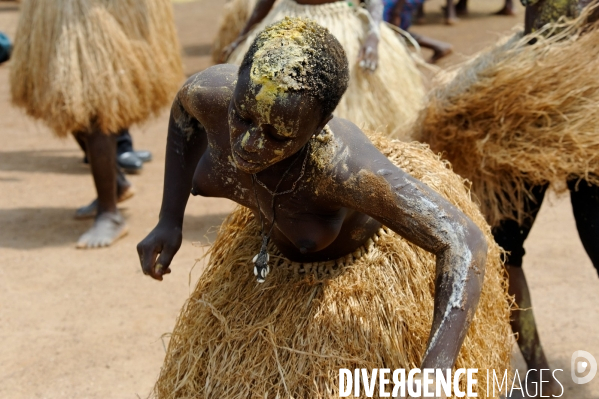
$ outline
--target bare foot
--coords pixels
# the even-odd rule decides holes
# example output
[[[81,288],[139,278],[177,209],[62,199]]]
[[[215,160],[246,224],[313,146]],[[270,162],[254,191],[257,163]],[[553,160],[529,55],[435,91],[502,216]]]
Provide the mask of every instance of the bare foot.
[[[459,18],[455,17],[446,17],[444,22],[445,22],[446,25],[451,25],[449,26],[455,25],[459,23]]]
[[[75,219],[81,220],[85,219],[94,218],[97,213],[97,197],[89,204],[85,206],[78,208],[75,213]],[[118,203],[122,202],[134,196],[135,192],[132,186],[126,186],[123,190],[119,195],[117,199]]]
[[[444,57],[450,54],[453,50],[452,46],[448,45],[449,46],[436,48],[432,51],[434,51],[433,56],[429,59],[429,63],[434,64],[439,60]]]
[[[459,23],[459,19],[456,15],[464,15],[468,14],[466,9],[463,14],[459,14],[461,12],[454,8],[455,9],[450,12],[449,13],[447,7],[443,6],[441,8],[443,13],[445,17],[445,21],[444,19],[446,25],[455,25]]]
[[[492,14],[494,15],[513,16],[517,15],[515,11],[512,7],[504,6],[503,8]]]
[[[80,237],[77,243],[77,248],[97,248],[111,245],[113,242],[127,234],[128,228],[123,217],[118,213],[113,213],[105,212],[97,216],[92,227]]]

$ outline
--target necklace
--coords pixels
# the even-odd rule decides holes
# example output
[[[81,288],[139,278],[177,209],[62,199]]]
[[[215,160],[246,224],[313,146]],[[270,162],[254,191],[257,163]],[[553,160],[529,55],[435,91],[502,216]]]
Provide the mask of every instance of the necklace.
[[[294,191],[298,183],[304,175],[310,148],[310,142],[309,140],[299,152],[305,151],[305,155],[300,174],[297,179],[293,182],[292,186],[289,190],[278,192],[279,187],[300,157],[299,154],[288,167],[275,187],[273,192],[262,182],[258,178],[256,174],[252,174],[252,185],[260,217],[261,227],[261,234],[262,240],[260,252],[253,257],[254,269],[254,273],[259,283],[263,283],[270,271],[269,260],[269,256],[267,246],[270,240],[270,236],[274,227],[276,218],[275,209],[275,200],[277,196],[288,194]],[[255,181],[271,195],[271,206],[273,215],[273,219],[270,228],[265,235],[264,220],[260,206],[255,185]]]

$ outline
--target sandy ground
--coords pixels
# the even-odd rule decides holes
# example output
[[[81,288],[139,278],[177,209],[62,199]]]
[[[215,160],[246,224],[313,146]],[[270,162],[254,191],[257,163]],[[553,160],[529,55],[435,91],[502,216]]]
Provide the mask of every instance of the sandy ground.
[[[108,249],[86,251],[74,249],[75,240],[90,226],[91,221],[75,221],[72,216],[77,207],[87,203],[95,195],[88,168],[82,164],[82,154],[73,140],[56,140],[45,127],[32,121],[10,105],[8,82],[9,63],[0,67],[0,257],[0,398],[134,398],[147,396],[158,374],[165,351],[163,335],[172,329],[179,310],[201,272],[201,266],[191,269],[204,250],[193,242],[208,243],[214,236],[214,228],[234,206],[231,202],[219,199],[192,199],[188,206],[184,228],[184,242],[172,265],[173,272],[162,284],[142,275],[134,247],[156,224],[161,197],[167,113],[133,130],[136,148],[152,150],[155,160],[146,165],[141,175],[131,177],[138,194],[121,207],[130,225],[129,235]],[[599,359],[599,280],[578,239],[568,197],[546,201],[528,241],[525,268],[531,286],[537,319],[546,351],[553,366],[565,370],[560,379],[567,389],[564,397],[586,399],[599,398],[599,377],[586,386],[575,385],[569,377],[571,353],[581,349],[593,353]],[[456,53],[442,63],[447,66],[495,41],[499,32],[507,32],[522,19],[522,8],[517,18],[495,17],[488,14],[501,6],[498,0],[472,3],[472,14],[455,27],[442,26],[438,2],[427,3],[429,25],[416,27],[415,31],[455,43]],[[209,48],[222,6],[219,0],[175,1],[176,18],[185,56],[186,72],[190,74],[209,66]],[[19,7],[13,2],[3,0],[0,4],[0,29],[14,38]],[[516,356],[516,365],[522,365]]]

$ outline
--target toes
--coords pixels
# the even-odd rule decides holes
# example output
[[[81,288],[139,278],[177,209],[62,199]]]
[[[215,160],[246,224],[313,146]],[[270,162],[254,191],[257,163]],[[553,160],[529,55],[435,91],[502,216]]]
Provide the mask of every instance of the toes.
[[[110,246],[115,241],[126,234],[128,231],[126,224],[122,221],[117,221],[105,218],[96,220],[96,221],[90,230],[83,234],[78,241],[76,247],[79,248],[86,248],[90,249],[95,248],[100,248]]]

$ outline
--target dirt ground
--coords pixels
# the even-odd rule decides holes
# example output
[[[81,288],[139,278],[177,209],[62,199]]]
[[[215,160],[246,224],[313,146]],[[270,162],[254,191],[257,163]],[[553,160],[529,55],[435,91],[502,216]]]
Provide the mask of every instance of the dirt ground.
[[[234,206],[231,202],[219,199],[194,198],[189,202],[184,225],[184,242],[172,265],[173,273],[160,283],[142,275],[134,246],[155,226],[161,198],[167,118],[166,113],[142,126],[132,128],[136,148],[152,150],[155,159],[146,165],[142,174],[130,177],[137,191],[136,196],[121,206],[130,226],[130,234],[110,248],[86,251],[73,248],[76,240],[90,225],[90,221],[73,220],[75,209],[91,200],[95,195],[88,167],[82,165],[82,154],[73,140],[57,140],[43,125],[35,123],[9,104],[8,63],[0,67],[0,244],[0,398],[134,398],[147,396],[159,372],[165,351],[162,335],[172,329],[178,313],[201,271],[201,266],[191,269],[204,250],[193,242],[207,242],[214,237],[214,229]],[[525,269],[530,282],[537,319],[545,348],[553,367],[564,369],[560,379],[567,389],[564,398],[599,399],[599,377],[587,385],[575,385],[569,376],[571,353],[584,349],[599,358],[599,280],[577,237],[568,197],[554,198],[545,203],[526,245]],[[501,7],[500,0],[478,0],[471,3],[471,15],[452,27],[441,25],[440,0],[433,0],[427,7],[429,25],[414,27],[417,32],[454,43],[457,52],[443,62],[443,66],[453,64],[491,43],[522,20],[522,7],[516,18],[489,16],[490,12]],[[222,1],[210,0],[174,1],[187,74],[191,74],[208,66],[210,45],[222,7]],[[14,38],[18,16],[18,5],[14,1],[0,1],[0,30]],[[516,356],[516,365],[523,365]]]

